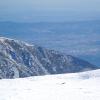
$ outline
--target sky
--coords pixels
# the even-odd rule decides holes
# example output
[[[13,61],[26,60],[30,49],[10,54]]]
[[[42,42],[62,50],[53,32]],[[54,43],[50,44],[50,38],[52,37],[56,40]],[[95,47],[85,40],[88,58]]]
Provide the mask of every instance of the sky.
[[[63,21],[67,21],[72,20],[70,21],[77,20],[95,20],[99,19],[100,15],[100,0],[0,0],[0,21],[8,21],[25,22],[35,22],[48,21],[53,22]]]

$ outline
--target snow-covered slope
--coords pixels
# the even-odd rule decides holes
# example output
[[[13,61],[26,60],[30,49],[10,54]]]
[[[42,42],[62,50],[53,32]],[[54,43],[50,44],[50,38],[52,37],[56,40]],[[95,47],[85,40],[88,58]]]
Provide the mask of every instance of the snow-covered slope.
[[[6,38],[2,37],[0,37],[0,78],[15,78],[22,77],[35,76],[40,75],[55,74],[68,73],[84,71],[89,70],[97,69],[98,67],[95,66],[85,61],[74,57],[70,55],[63,54],[53,50],[49,50],[36,45],[30,45],[24,42],[16,40]]]
[[[96,70],[94,71],[89,71],[80,73],[68,74],[56,75],[38,76],[28,78],[10,79],[4,79],[0,80],[0,100],[100,100],[100,70]]]

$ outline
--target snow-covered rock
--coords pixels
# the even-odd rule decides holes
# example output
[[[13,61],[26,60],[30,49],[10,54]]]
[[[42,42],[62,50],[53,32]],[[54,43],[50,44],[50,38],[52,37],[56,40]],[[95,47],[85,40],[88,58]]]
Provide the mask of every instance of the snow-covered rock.
[[[63,54],[53,50],[49,50],[36,45],[30,45],[27,43],[20,41],[7,38],[1,37],[0,38],[0,78],[13,78],[22,77],[35,76],[40,75],[55,74],[70,73],[84,71],[91,70],[99,68],[85,61],[74,57],[70,55]]]

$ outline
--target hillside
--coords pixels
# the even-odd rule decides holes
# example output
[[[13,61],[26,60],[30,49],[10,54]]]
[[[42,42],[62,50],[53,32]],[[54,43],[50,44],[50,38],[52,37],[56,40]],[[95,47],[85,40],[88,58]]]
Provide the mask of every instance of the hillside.
[[[35,76],[40,75],[55,74],[72,73],[83,71],[92,70],[99,68],[95,66],[86,61],[76,58],[70,55],[63,54],[59,52],[53,50],[49,50],[36,45],[30,45],[24,42],[16,40],[6,38],[2,37],[0,39],[0,78],[13,78]]]

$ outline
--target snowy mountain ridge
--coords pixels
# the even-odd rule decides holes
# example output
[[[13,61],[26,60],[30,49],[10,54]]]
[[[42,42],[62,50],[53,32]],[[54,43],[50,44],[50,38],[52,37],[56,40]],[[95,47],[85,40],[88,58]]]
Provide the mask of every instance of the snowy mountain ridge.
[[[99,68],[95,66],[86,61],[79,59],[70,55],[63,54],[57,51],[51,50],[46,49],[36,45],[31,45],[27,43],[20,41],[3,37],[0,37],[0,78],[15,78],[24,77],[35,76],[42,75],[55,74],[72,73],[83,71],[98,69]]]

